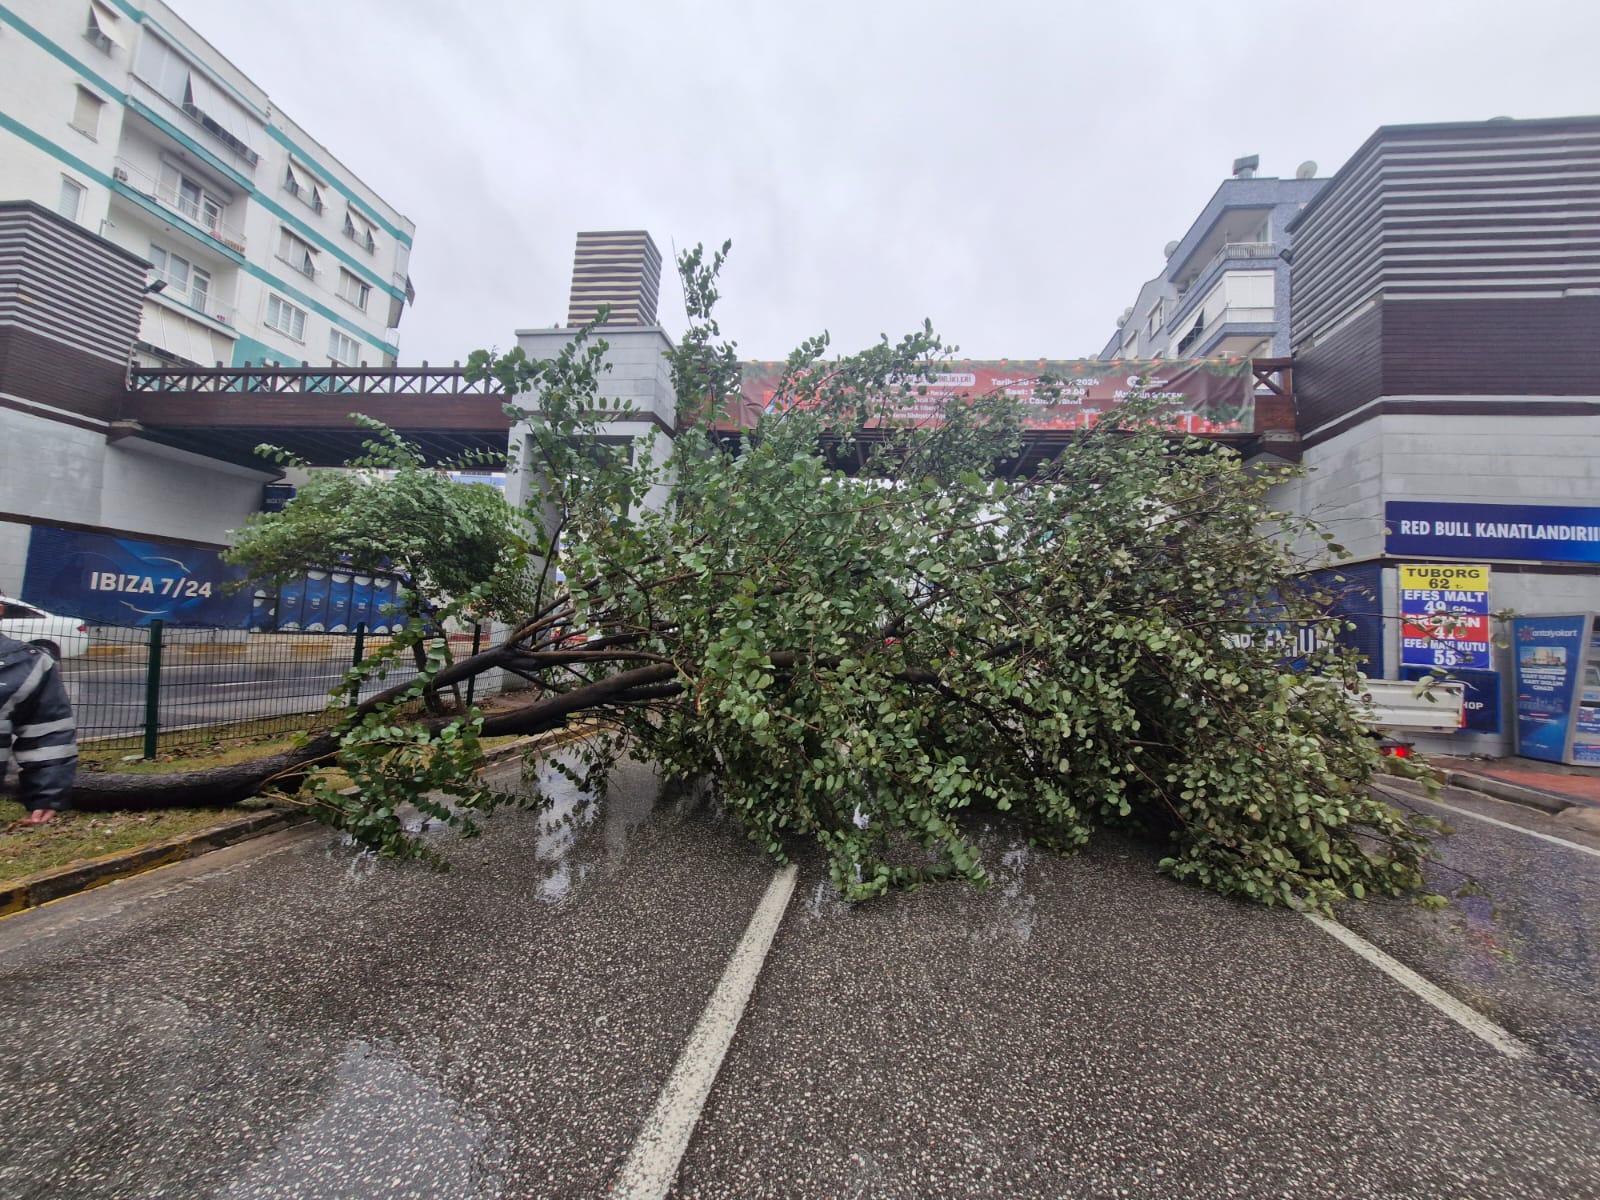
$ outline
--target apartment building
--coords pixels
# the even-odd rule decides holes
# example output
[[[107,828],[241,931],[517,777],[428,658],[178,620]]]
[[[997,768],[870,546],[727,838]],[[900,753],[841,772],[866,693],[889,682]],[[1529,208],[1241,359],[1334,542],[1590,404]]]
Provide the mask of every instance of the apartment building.
[[[402,310],[414,295],[406,272],[415,226],[274,105],[268,94],[159,0],[10,0],[0,8],[0,199],[37,202],[151,264],[134,356],[141,362],[242,365],[247,363],[393,365]]]
[[[1133,304],[1125,310],[1099,356],[1104,359],[1200,358],[1231,355],[1250,358],[1286,356],[1289,352],[1289,267],[1284,255],[1292,243],[1288,225],[1327,182],[1315,176],[1315,163],[1304,163],[1293,179],[1255,176],[1255,157],[1238,160],[1233,177],[1224,181],[1182,238],[1166,245],[1164,270],[1143,285]]]

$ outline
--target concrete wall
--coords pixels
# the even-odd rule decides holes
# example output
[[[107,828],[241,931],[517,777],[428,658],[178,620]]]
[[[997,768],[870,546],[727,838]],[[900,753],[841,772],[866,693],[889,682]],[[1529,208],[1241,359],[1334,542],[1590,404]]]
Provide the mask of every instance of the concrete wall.
[[[259,509],[263,484],[277,478],[276,474],[230,465],[134,438],[108,445],[103,434],[28,414],[0,408],[0,512],[22,514],[41,524],[79,525],[142,535],[152,540],[175,539],[223,545],[248,514]],[[21,588],[31,523],[15,521],[0,522],[0,590],[15,595]]]
[[[657,420],[666,430],[676,429],[675,399],[672,387],[670,366],[665,356],[672,348],[672,341],[659,327],[615,327],[607,325],[600,328],[594,336],[605,341],[609,346],[604,360],[610,369],[601,377],[600,394],[607,399],[627,400],[636,418]],[[517,343],[532,359],[553,359],[572,339],[574,331],[566,327],[540,330],[517,330]]]
[[[96,524],[100,521],[104,461],[107,448],[104,434],[29,414],[0,407],[0,511],[19,513],[49,521]]]
[[[260,508],[263,484],[276,480],[276,473],[235,466],[138,439],[131,439],[107,448],[99,524],[150,535],[226,545],[247,516]]]

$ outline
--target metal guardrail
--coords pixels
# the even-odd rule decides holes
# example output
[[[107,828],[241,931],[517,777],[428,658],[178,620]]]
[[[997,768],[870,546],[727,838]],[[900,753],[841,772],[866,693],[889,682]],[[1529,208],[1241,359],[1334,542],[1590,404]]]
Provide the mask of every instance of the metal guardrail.
[[[304,729],[312,717],[328,710],[348,668],[392,642],[388,635],[367,635],[363,626],[350,633],[258,633],[245,630],[171,626],[158,621],[143,627],[92,627],[87,653],[62,661],[62,672],[73,704],[81,741],[125,746],[148,760],[163,751],[200,746],[228,738],[261,736]],[[409,650],[393,659],[385,675],[362,686],[360,699],[416,677],[417,671]],[[450,638],[452,652],[459,657],[481,646],[485,631],[480,628]],[[470,684],[462,699],[472,702]]]

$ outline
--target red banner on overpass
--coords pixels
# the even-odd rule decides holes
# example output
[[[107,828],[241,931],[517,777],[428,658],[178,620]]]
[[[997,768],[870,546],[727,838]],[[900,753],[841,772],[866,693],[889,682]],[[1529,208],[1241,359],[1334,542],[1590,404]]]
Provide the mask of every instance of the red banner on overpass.
[[[1254,382],[1248,358],[1193,360],[972,360],[945,364],[942,371],[905,383],[918,393],[898,404],[888,419],[916,423],[934,422],[949,399],[1004,394],[1015,398],[1028,408],[1027,428],[1041,430],[1069,430],[1089,427],[1131,397],[1142,393],[1158,400],[1181,430],[1198,434],[1251,433],[1254,421]],[[752,426],[760,413],[779,411],[796,398],[781,394],[784,366],[781,362],[744,362],[741,401],[737,415],[717,424],[726,429]]]

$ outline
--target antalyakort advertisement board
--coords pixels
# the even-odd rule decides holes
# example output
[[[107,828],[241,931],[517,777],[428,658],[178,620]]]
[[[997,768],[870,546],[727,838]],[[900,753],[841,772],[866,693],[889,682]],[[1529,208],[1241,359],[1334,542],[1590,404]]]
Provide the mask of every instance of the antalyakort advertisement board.
[[[1490,569],[1484,565],[1411,564],[1399,566],[1402,665],[1456,669],[1484,670],[1490,667],[1489,597]]]
[[[1564,762],[1573,721],[1575,693],[1584,656],[1588,619],[1584,614],[1517,618],[1513,620],[1513,645],[1517,698],[1517,753],[1523,756],[1553,762]]]
[[[926,375],[894,381],[891,409],[881,423],[933,424],[950,399],[1006,395],[1019,401],[1027,408],[1026,427],[1037,430],[1070,430],[1091,427],[1104,415],[1138,394],[1158,400],[1180,430],[1198,434],[1252,432],[1254,421],[1254,378],[1248,358],[1193,360],[971,360],[947,363]],[[749,428],[761,415],[806,405],[806,379],[786,379],[784,362],[748,362],[743,364],[742,401],[717,424],[724,428]]]

